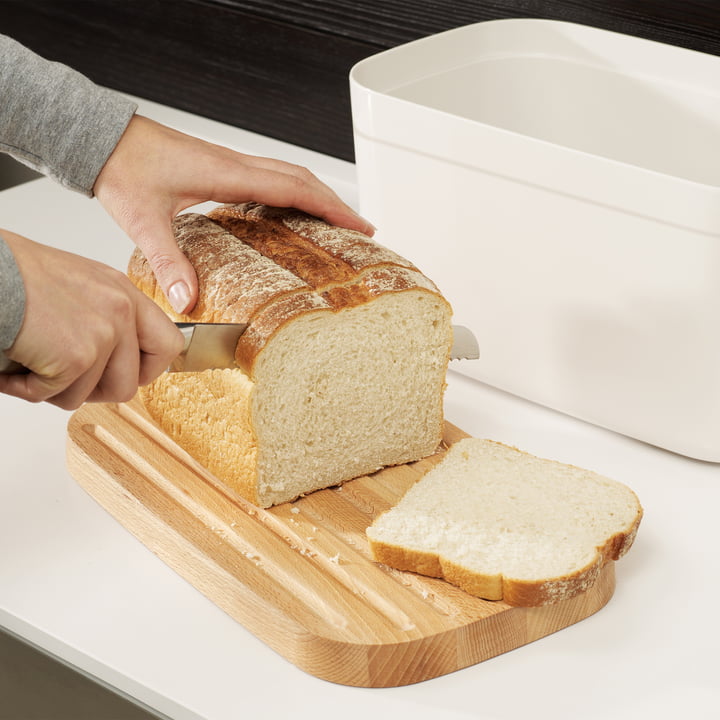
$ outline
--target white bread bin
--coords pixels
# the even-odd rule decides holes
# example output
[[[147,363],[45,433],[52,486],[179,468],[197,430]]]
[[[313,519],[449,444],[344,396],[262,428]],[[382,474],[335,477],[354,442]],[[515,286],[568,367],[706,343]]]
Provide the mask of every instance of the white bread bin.
[[[350,79],[361,212],[379,227],[377,238],[423,267],[455,307],[455,321],[473,328],[481,347],[481,359],[452,367],[496,387],[641,440],[698,459],[720,462],[720,58],[579,25],[540,20],[500,20],[463,27],[401,46],[363,60],[352,69]]]

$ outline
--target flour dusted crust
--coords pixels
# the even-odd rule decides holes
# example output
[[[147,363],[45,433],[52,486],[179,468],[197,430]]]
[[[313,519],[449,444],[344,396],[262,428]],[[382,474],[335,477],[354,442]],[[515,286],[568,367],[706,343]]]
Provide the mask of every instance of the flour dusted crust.
[[[255,503],[266,506],[290,500],[306,492],[336,484],[386,466],[415,460],[432,453],[440,442],[443,421],[442,400],[452,338],[451,309],[435,285],[411,263],[359,232],[330,226],[301,212],[248,203],[218,207],[205,215],[190,213],[177,217],[173,224],[178,245],[196,269],[199,285],[199,302],[188,315],[174,314],[140,251],[136,250],[127,269],[130,279],[177,321],[247,323],[236,349],[237,369],[222,373],[168,374],[140,391],[149,413],[165,431],[222,481]]]
[[[178,246],[197,270],[199,289],[198,303],[190,315],[179,315],[172,310],[147,261],[138,248],[132,255],[128,269],[129,278],[177,321],[218,322],[246,323],[266,304],[281,294],[303,291],[309,288],[304,281],[246,244],[239,241],[204,215],[190,213],[176,217],[173,226]]]
[[[208,213],[208,217],[232,232],[239,232],[256,248],[260,242],[267,247],[275,246],[277,253],[268,255],[287,268],[292,261],[293,248],[311,248],[310,255],[318,258],[319,264],[332,267],[327,280],[333,283],[343,283],[353,279],[355,274],[370,267],[384,265],[392,265],[418,270],[411,262],[388,248],[378,244],[360,232],[329,225],[323,221],[296,210],[271,207],[252,202],[242,204],[221,206]],[[322,289],[322,279],[311,283],[315,289]],[[309,280],[309,273],[298,273]],[[259,238],[254,243],[253,237]]]

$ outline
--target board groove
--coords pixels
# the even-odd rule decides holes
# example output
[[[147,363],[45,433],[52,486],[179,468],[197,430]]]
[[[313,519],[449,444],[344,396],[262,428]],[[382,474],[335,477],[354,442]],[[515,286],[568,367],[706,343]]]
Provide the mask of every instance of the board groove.
[[[467,434],[447,423],[443,447],[433,456],[413,464],[387,469],[270,509],[257,508],[225,486],[176,445],[152,421],[136,399],[129,404],[87,405],[74,413],[68,425],[68,468],[80,485],[153,552],[223,610],[297,666],[314,675],[338,683],[371,687],[397,686],[425,680],[479,662],[565,627],[597,611],[611,598],[614,588],[614,563],[607,563],[597,583],[580,597],[543,608],[513,608],[503,603],[480,600],[441,580],[395,570],[372,562],[364,531],[376,515],[388,508],[442,456],[446,447]]]

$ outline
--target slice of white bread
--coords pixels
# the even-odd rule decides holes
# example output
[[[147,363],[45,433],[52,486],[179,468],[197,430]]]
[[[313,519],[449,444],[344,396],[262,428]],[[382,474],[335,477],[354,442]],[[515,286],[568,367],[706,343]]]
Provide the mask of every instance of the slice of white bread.
[[[132,281],[176,320],[250,323],[236,349],[237,369],[165,374],[139,392],[150,415],[170,437],[226,485],[263,508],[393,465],[414,461],[435,452],[441,440],[445,378],[452,343],[451,308],[433,284],[410,263],[360,233],[335,227],[301,213],[249,203],[216,208],[206,216],[189,213],[174,220],[177,242],[199,273],[200,295],[196,308],[186,317],[173,313],[139,249],[134,254],[127,271]]]
[[[366,531],[374,560],[398,569],[443,578],[476,596],[520,606],[539,606],[570,598],[592,586],[605,562],[620,558],[633,543],[643,512],[635,493],[625,485],[584,469],[533,456],[498,442],[468,437],[452,445],[441,462],[410,488],[397,505],[378,517]]]

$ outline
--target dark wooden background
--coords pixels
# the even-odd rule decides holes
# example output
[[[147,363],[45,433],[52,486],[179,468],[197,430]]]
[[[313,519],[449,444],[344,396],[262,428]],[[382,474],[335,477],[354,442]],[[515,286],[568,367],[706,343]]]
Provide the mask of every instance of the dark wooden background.
[[[465,24],[497,18],[532,17],[572,21],[720,55],[720,0],[324,0],[17,0],[0,0],[0,30],[49,58],[68,63],[101,84],[351,161],[353,155],[348,73],[354,63],[367,56],[414,39]]]

